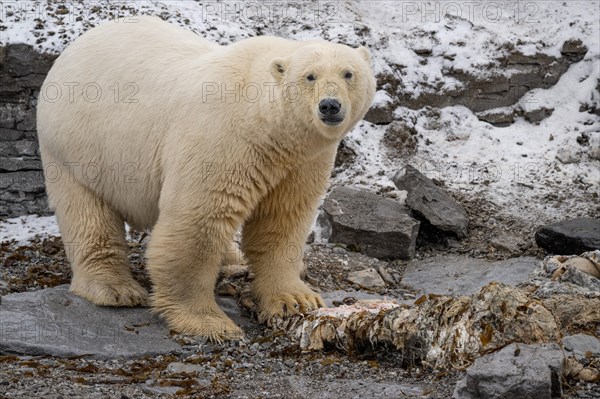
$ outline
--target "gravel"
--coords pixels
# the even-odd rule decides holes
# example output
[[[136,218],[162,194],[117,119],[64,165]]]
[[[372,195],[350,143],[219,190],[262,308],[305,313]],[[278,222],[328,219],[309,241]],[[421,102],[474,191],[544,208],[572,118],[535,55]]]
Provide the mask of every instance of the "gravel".
[[[252,321],[243,326],[246,336],[244,340],[217,345],[190,337],[176,335],[172,336],[182,348],[170,354],[136,359],[92,359],[84,357],[59,358],[55,357],[0,355],[0,397],[13,398],[43,397],[48,399],[64,397],[107,398],[157,398],[179,396],[218,398],[242,398],[361,397],[451,398],[456,382],[464,376],[462,372],[428,370],[415,363],[407,368],[393,352],[380,347],[366,353],[341,353],[334,348],[315,352],[302,352],[294,339]],[[311,244],[306,251],[306,280],[322,292],[336,292],[330,297],[337,302],[351,301],[368,293],[404,300],[414,300],[415,292],[399,283],[368,290],[362,289],[346,280],[349,273],[371,268],[378,270],[383,267],[396,279],[401,278],[407,261],[384,262],[334,245]],[[0,295],[18,292],[33,291],[69,283],[70,273],[60,238],[36,239],[30,245],[18,247],[14,244],[3,244],[0,248],[0,282]],[[144,265],[145,234],[133,232],[130,242],[130,260],[136,279],[147,288],[151,287]],[[241,268],[220,281],[235,287],[238,302],[243,302],[252,274]],[[564,388],[565,398],[591,398],[600,393],[595,385],[570,382]],[[242,312],[251,316],[252,306],[242,306]],[[433,253],[434,249],[422,251],[420,257]]]

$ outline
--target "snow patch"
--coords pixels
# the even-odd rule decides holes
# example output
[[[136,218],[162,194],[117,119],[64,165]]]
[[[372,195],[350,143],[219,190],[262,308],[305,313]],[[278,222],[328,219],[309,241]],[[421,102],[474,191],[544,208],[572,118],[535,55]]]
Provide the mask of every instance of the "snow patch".
[[[19,245],[27,245],[27,243],[37,237],[60,236],[57,222],[55,216],[48,216],[29,215],[20,217],[8,219],[0,222],[0,242],[4,243],[15,242]]]

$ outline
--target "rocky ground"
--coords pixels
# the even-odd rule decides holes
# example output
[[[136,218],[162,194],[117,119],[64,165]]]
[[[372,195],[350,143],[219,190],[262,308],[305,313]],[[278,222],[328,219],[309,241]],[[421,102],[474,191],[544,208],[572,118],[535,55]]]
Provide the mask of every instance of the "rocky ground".
[[[433,372],[417,368],[403,369],[394,355],[380,351],[368,354],[344,354],[333,351],[302,353],[290,337],[253,322],[249,312],[244,312],[246,340],[219,345],[192,341],[184,337],[172,337],[184,345],[176,354],[130,360],[91,360],[84,358],[64,358],[4,355],[0,357],[0,392],[10,398],[39,397],[128,397],[132,398],[168,396],[174,394],[202,397],[270,398],[337,397],[344,391],[344,397],[398,397],[450,397],[458,374]],[[31,245],[14,248],[6,243],[2,248],[2,295],[57,286],[69,282],[70,272],[59,237],[35,241]],[[384,262],[329,245],[313,247],[306,257],[308,281],[324,291],[351,290],[356,287],[344,279],[348,272],[361,270],[368,266],[389,266]],[[144,244],[138,241],[141,235],[134,235],[135,239],[130,241],[131,253],[130,258],[136,278],[149,289],[150,285],[143,261]],[[411,290],[398,287],[380,291],[388,295],[415,298]],[[402,265],[388,265],[400,274]],[[338,293],[337,300],[342,301],[346,296]],[[347,302],[354,295],[349,292]],[[239,278],[227,279],[239,282]]]
[[[133,351],[135,358],[116,359],[98,336],[83,340],[83,351],[88,350],[96,355],[49,356],[60,352],[59,341],[39,339],[28,356],[6,353],[0,356],[0,397],[15,398],[37,397],[58,398],[62,397],[135,398],[158,397],[305,398],[313,397],[332,398],[344,397],[385,398],[451,398],[457,381],[464,377],[464,372],[449,370],[434,370],[419,364],[412,364],[392,349],[381,347],[368,351],[346,352],[330,348],[320,351],[301,351],[294,337],[259,324],[253,319],[252,305],[245,294],[248,280],[252,278],[242,267],[224,268],[217,290],[224,298],[221,303],[238,323],[244,326],[246,338],[242,341],[218,345],[170,333],[154,321],[178,348],[169,351],[157,346],[158,355],[140,345]],[[419,272],[426,261],[430,273],[440,273],[439,264],[449,264],[447,260],[435,265],[435,255],[443,253],[442,248],[418,248],[416,257],[424,260],[387,262],[347,250],[343,245],[311,244],[304,259],[307,267],[306,280],[322,293],[329,305],[351,304],[370,293],[412,302],[419,294],[418,290],[403,283],[403,277],[410,279],[413,286],[419,286]],[[60,286],[69,283],[70,272],[60,237],[33,240],[29,245],[1,244],[0,292],[6,305],[7,295]],[[526,280],[529,273],[540,262],[529,255],[542,254],[535,244],[520,247],[521,240],[505,241],[504,245],[477,244],[481,233],[475,227],[466,239],[455,247],[446,247],[455,264],[475,259],[473,255],[491,259],[519,257],[513,260],[529,266],[515,275],[514,269],[503,273],[499,263],[490,264],[498,273],[496,280],[511,278]],[[144,252],[147,234],[132,232],[130,242],[130,259],[136,279],[150,290],[151,286],[144,264]],[[564,379],[562,387],[564,398],[593,398],[600,393],[596,384]],[[388,271],[388,281],[367,288],[348,281],[351,274],[371,269]],[[65,293],[65,304],[73,302],[86,317],[97,318],[95,307]],[[145,323],[125,325],[125,330],[143,330]],[[42,314],[52,320],[58,316],[50,312]],[[478,269],[483,264],[469,264],[470,269]],[[482,285],[482,281],[474,281],[470,287]],[[450,271],[458,282],[459,272]]]
[[[363,227],[335,216],[335,205],[324,203],[331,224],[353,235],[353,242],[327,243],[344,240],[318,223],[305,255],[306,281],[322,294],[329,306],[353,305],[362,299],[384,298],[411,305],[425,294],[470,295],[492,280],[549,298],[556,294],[578,295],[591,301],[600,298],[598,282],[565,264],[540,266],[552,241],[565,242],[560,228],[541,238],[535,235],[540,227],[560,220],[599,216],[600,102],[597,1],[489,2],[475,5],[433,1],[413,2],[379,1],[377,7],[360,1],[283,3],[287,16],[240,11],[220,13],[229,2],[143,1],[123,5],[105,0],[94,2],[49,0],[8,4],[0,16],[0,75],[5,83],[0,88],[0,216],[48,213],[35,130],[35,106],[39,88],[55,56],[84,31],[108,20],[134,22],[137,14],[157,15],[222,45],[257,35],[269,34],[295,39],[319,38],[371,49],[379,88],[375,104],[365,119],[341,143],[331,186],[368,190],[372,195],[349,192],[347,206],[373,210],[375,204],[396,213],[394,218],[382,217],[373,225],[370,212],[357,213]],[[0,225],[0,319],[34,323],[31,330],[16,331],[0,320],[0,398],[130,397],[335,398],[451,398],[459,381],[461,399],[473,397],[467,386],[475,386],[490,397],[526,397],[523,392],[494,393],[495,381],[509,382],[522,376],[533,398],[562,396],[568,399],[600,397],[598,385],[600,320],[598,309],[580,308],[565,319],[564,337],[551,346],[511,346],[483,355],[471,367],[435,369],[402,355],[394,346],[350,349],[332,345],[316,351],[301,351],[297,336],[256,323],[247,289],[252,274],[242,267],[224,268],[216,291],[221,305],[246,331],[246,340],[218,345],[173,334],[145,309],[102,310],[65,292],[71,274],[61,239],[53,234],[19,244],[6,242],[3,221]],[[136,280],[151,290],[143,254],[149,237],[143,232],[130,233],[130,259]],[[408,163],[430,178],[411,193],[395,175]],[[99,330],[82,329],[76,337],[46,329],[66,323],[95,326]],[[418,200],[424,195],[451,205],[452,217],[436,208],[422,209]],[[551,252],[575,255],[600,246],[596,220],[588,232],[595,242],[581,250]],[[382,221],[393,222],[393,238],[380,236]],[[561,378],[555,370],[563,352],[566,358]],[[401,259],[381,261],[382,249]],[[540,376],[523,375],[526,369]]]

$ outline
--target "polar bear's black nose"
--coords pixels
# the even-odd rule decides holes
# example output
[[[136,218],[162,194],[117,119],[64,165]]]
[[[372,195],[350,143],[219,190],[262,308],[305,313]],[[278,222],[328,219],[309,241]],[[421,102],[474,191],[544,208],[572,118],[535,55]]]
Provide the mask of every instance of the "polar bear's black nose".
[[[338,115],[341,109],[341,105],[339,101],[335,99],[328,98],[323,100],[319,103],[319,109],[320,113],[326,116],[333,116]]]

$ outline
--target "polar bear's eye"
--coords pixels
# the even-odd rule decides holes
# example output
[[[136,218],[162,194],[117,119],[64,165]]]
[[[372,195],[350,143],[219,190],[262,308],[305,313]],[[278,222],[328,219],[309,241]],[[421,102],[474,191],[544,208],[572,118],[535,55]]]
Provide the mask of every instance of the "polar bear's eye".
[[[307,81],[311,82],[316,80],[316,78],[314,74],[309,74],[306,79],[307,79]]]
[[[344,76],[344,78],[348,80],[353,78],[353,73],[351,72],[346,72]]]

